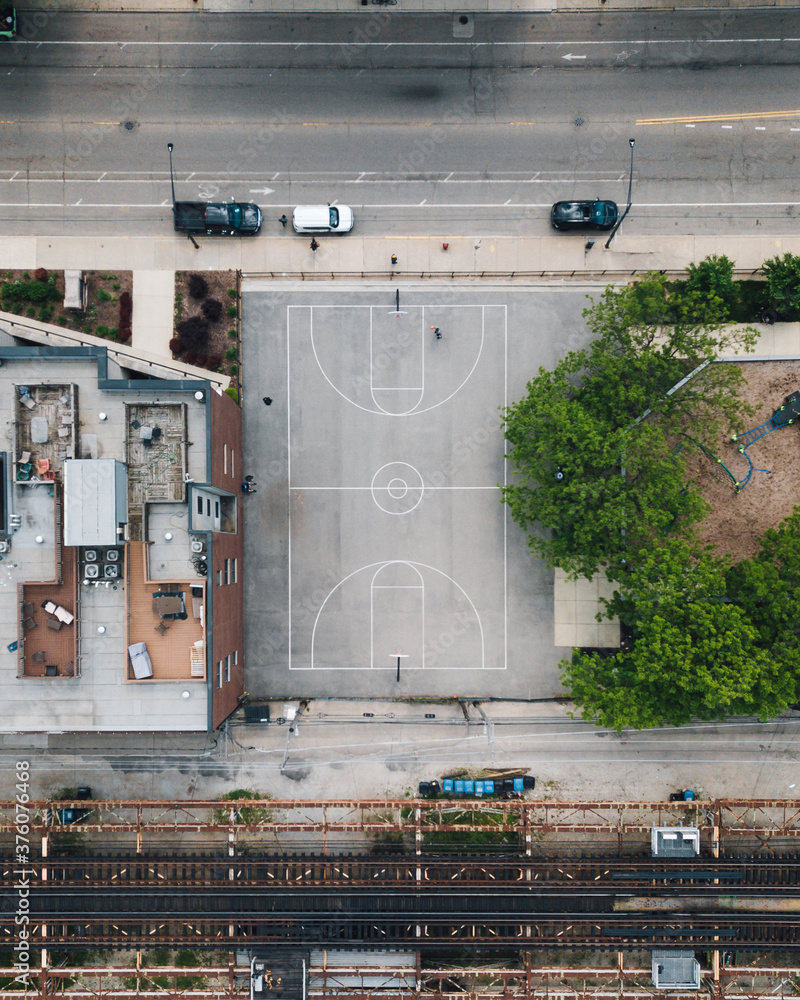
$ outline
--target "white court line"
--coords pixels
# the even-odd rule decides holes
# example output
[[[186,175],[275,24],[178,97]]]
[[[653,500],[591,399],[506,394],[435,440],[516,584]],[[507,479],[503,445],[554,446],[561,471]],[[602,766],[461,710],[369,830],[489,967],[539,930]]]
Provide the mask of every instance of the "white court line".
[[[379,589],[414,589],[422,591],[422,637],[421,668],[417,669],[424,669],[425,663],[425,591],[424,580],[418,570],[413,564],[403,561],[397,563],[387,563],[377,569],[373,575],[370,587],[370,665],[371,669],[375,669],[374,645],[374,590]],[[420,584],[414,587],[376,586],[374,582],[386,565],[397,565],[395,564],[405,565],[414,571],[420,580]]]

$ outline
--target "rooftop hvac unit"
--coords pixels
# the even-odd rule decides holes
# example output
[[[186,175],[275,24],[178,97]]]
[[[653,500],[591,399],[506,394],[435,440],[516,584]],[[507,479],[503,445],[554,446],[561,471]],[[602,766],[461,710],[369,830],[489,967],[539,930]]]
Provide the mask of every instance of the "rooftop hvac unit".
[[[7,553],[9,550],[9,544],[8,540],[2,539],[4,540],[0,540],[0,553]]]
[[[120,558],[120,553],[119,549],[115,548],[110,548],[106,553],[106,558],[107,562],[114,563],[118,562]]]
[[[84,558],[86,562],[98,562],[98,554],[97,550],[91,549],[86,549],[84,552]]]
[[[100,574],[100,567],[95,564],[89,564],[84,567],[84,575],[86,579],[97,579]]]
[[[115,579],[119,578],[119,564],[106,564],[103,568],[103,574],[106,579]]]

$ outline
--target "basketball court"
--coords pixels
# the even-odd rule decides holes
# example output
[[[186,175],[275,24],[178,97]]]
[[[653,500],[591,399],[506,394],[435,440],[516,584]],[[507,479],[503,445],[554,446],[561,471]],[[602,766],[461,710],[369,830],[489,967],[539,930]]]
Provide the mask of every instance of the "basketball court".
[[[247,285],[244,311],[245,471],[255,474],[260,492],[245,498],[248,691],[270,695],[547,697],[559,691],[556,664],[565,651],[553,647],[552,574],[530,557],[523,538],[498,498],[507,473],[498,409],[525,389],[519,375],[536,371],[521,362],[510,323],[520,307],[485,289],[326,285],[281,290]],[[267,393],[275,401],[267,408],[260,398]]]

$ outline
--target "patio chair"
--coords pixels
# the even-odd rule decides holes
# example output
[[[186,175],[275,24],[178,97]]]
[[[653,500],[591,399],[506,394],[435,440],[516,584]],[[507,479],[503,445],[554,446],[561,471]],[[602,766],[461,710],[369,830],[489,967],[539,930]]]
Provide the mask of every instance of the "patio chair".
[[[163,635],[169,630],[170,626],[165,623],[166,622],[161,621],[157,626],[155,626],[154,630],[162,635]]]
[[[23,617],[28,617],[33,615],[35,611],[35,604],[31,602],[27,602],[23,604]]]
[[[46,658],[45,652],[41,651],[36,651],[31,656],[31,663],[44,663]]]
[[[28,617],[23,620],[23,626],[24,630],[31,630],[36,627],[37,627],[37,623],[33,617]]]
[[[52,677],[58,676],[58,670],[57,665],[49,664],[45,666],[45,676]]]
[[[48,458],[36,459],[36,470],[38,475],[42,475],[50,470],[50,459]]]
[[[46,626],[51,629],[57,631],[61,630],[62,626],[62,622],[56,619],[52,618],[48,618],[46,621]]]
[[[23,451],[20,455],[18,460],[18,464],[25,464],[30,462],[31,456],[31,452],[27,451]]]

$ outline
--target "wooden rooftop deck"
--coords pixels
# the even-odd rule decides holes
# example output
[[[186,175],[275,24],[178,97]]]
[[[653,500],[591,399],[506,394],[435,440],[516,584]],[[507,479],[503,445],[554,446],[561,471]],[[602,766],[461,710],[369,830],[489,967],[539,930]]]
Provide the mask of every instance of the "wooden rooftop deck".
[[[79,628],[77,549],[65,546],[62,550],[61,567],[61,582],[40,582],[24,583],[19,586],[20,618],[18,676],[26,678],[33,677],[46,677],[46,665],[54,665],[58,671],[55,679],[78,676],[80,672],[77,653]],[[47,626],[47,619],[54,620],[53,616],[47,613],[41,605],[48,600],[61,606],[74,615],[72,624],[63,624],[59,630],[54,630]],[[33,627],[25,627],[23,623],[25,605],[34,605],[29,616],[33,621]],[[37,662],[32,661],[34,654],[44,654],[37,656]]]
[[[205,681],[205,648],[199,649],[201,656],[192,655],[197,641],[205,640],[204,622],[194,616],[191,587],[203,586],[204,597],[200,600],[205,603],[204,581],[195,578],[190,580],[174,580],[167,584],[162,581],[150,581],[147,576],[146,543],[131,541],[127,547],[126,585],[128,616],[128,645],[139,642],[146,642],[153,669],[153,680]],[[163,635],[156,630],[161,620],[152,605],[154,593],[165,591],[184,592],[187,619],[165,621],[166,631]],[[134,680],[129,661],[126,676],[133,683],[147,683]],[[196,674],[192,673],[194,658]]]

